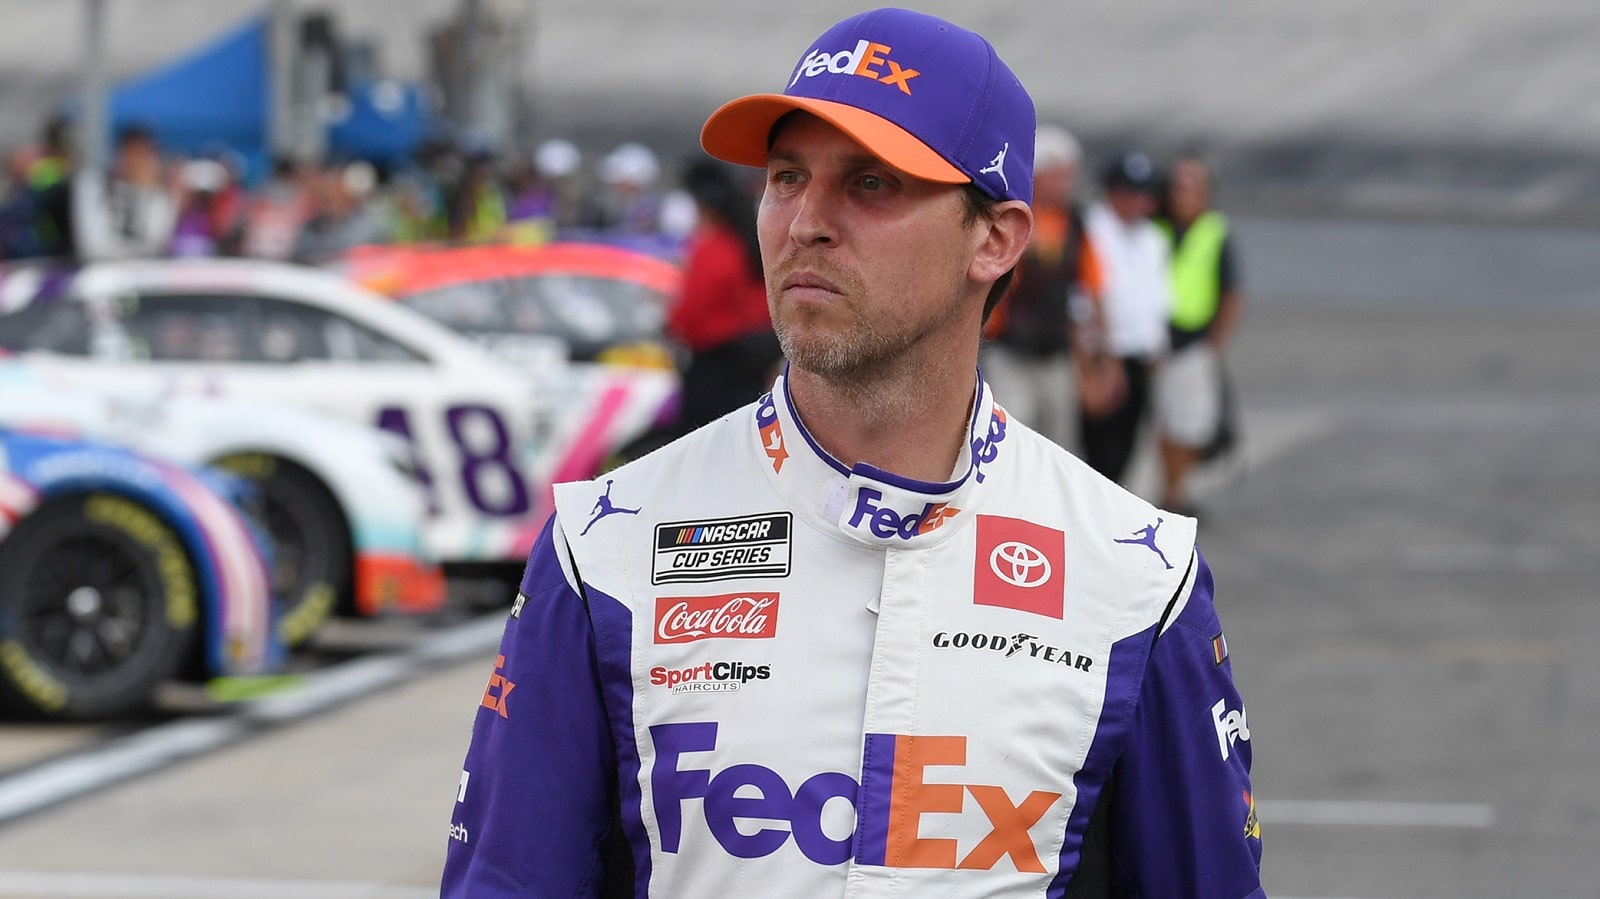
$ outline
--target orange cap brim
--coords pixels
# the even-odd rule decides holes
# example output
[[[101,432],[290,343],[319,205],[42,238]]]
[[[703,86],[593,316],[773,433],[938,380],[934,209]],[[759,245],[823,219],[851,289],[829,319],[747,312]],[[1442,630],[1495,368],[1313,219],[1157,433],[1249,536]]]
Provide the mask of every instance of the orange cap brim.
[[[832,101],[775,94],[762,94],[740,98],[724,104],[708,118],[701,132],[701,146],[712,156],[732,163],[760,167],[766,166],[771,129],[783,115],[796,110],[807,112],[835,126],[881,160],[898,170],[924,180],[952,184],[969,183],[971,179],[909,132],[880,116],[853,106]]]

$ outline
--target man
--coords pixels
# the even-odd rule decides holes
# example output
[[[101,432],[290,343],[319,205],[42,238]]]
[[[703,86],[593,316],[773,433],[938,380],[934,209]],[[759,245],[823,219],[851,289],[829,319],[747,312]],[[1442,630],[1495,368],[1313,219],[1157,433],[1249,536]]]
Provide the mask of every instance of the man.
[[[444,896],[1029,896],[1259,897],[1259,845],[1249,793],[1250,733],[1216,621],[1209,571],[1193,550],[1194,525],[1127,494],[1007,415],[975,376],[981,321],[1028,243],[1034,116],[1030,98],[983,37],[919,13],[880,9],[835,24],[802,55],[782,94],[742,97],[714,112],[701,135],[711,155],[768,171],[758,224],[771,310],[791,366],[769,396],[595,482],[558,485],[555,518],[535,548],[477,717],[451,825]],[[595,513],[599,496],[638,514]]]
[[[1074,199],[1082,149],[1075,138],[1060,126],[1046,125],[1038,128],[1034,158],[1033,233],[1018,270],[1014,285],[987,322],[981,358],[984,378],[1007,409],[1040,433],[1069,450],[1076,444],[1077,391],[1091,386],[1096,361],[1085,338],[1099,330],[1099,270],[1093,250],[1085,238],[1083,214]]]
[[[142,125],[127,125],[118,131],[111,172],[81,169],[73,176],[71,202],[76,251],[84,261],[162,257],[168,252],[178,215],[177,186],[169,181],[154,133]]]
[[[1092,207],[1087,217],[1087,229],[1103,270],[1102,308],[1106,324],[1106,349],[1119,363],[1122,388],[1110,404],[1099,408],[1085,405],[1080,419],[1084,458],[1094,469],[1114,481],[1123,482],[1150,404],[1150,380],[1167,349],[1167,319],[1172,305],[1167,242],[1152,220],[1157,198],[1154,163],[1144,153],[1131,152],[1115,158],[1102,175],[1103,200]]]
[[[1226,418],[1223,359],[1243,312],[1234,246],[1226,217],[1211,208],[1211,172],[1205,161],[1193,153],[1176,158],[1169,169],[1167,192],[1167,218],[1159,222],[1171,248],[1171,275],[1175,301],[1169,323],[1170,355],[1158,377],[1155,392],[1163,470],[1163,506],[1194,514],[1187,487],[1190,474],[1220,437]]]

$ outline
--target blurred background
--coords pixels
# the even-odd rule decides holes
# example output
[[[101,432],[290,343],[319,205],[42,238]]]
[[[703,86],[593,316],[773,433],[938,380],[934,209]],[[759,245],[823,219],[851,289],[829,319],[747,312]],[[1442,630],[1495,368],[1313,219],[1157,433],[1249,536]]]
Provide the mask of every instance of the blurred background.
[[[123,715],[53,716],[12,666],[25,715],[0,722],[0,896],[428,896],[436,889],[459,770],[519,560],[543,515],[549,482],[591,475],[673,434],[692,338],[672,324],[686,253],[703,218],[686,176],[704,117],[734,95],[779,89],[806,42],[860,5],[540,0],[0,0],[0,145],[8,164],[0,230],[0,386],[0,431],[46,420],[23,397],[97,388],[17,316],[55,293],[49,272],[103,264],[110,287],[82,287],[88,305],[201,291],[303,297],[431,358],[467,359],[450,341],[463,336],[493,357],[460,362],[463,382],[535,380],[518,396],[449,395],[424,409],[381,398],[318,410],[404,439],[376,448],[425,487],[375,511],[343,503],[349,571],[329,562],[339,603],[318,612],[305,525],[285,499],[265,550],[278,616],[319,624],[277,634],[278,662],[235,672],[222,663]],[[1600,11],[1591,0],[1333,0],[1323,3],[929,2],[918,7],[984,33],[1030,89],[1042,121],[1069,129],[1080,147],[1079,201],[1097,203],[1106,166],[1137,150],[1161,169],[1186,152],[1210,164],[1214,205],[1228,216],[1242,315],[1227,351],[1235,439],[1194,470],[1191,491],[1249,718],[1268,894],[1296,899],[1600,895],[1600,523]],[[172,222],[146,251],[74,243],[40,198],[83,171],[110,179],[130,127],[152,139]],[[386,589],[411,601],[361,603],[365,522],[414,515],[419,535],[369,550],[405,558]],[[225,465],[277,497],[284,481],[259,474],[263,444],[191,445],[182,461]],[[306,381],[236,389],[220,367],[201,379],[223,401],[305,406]],[[518,463],[452,497],[445,451]],[[120,269],[138,256],[243,258],[224,274]],[[347,292],[387,296],[456,332],[447,337],[370,313]],[[1147,430],[1123,483],[1160,502],[1161,459]],[[538,324],[513,342],[491,307],[504,300]],[[109,431],[56,411],[51,431],[104,438]],[[598,259],[530,257],[572,243],[604,250]],[[167,373],[147,385],[161,403],[186,375]],[[431,438],[415,423],[437,411],[452,424]],[[312,385],[354,384],[359,376],[327,368]],[[300,285],[273,265],[333,279]],[[501,412],[462,426],[465,405]],[[492,251],[489,261],[437,254]]]

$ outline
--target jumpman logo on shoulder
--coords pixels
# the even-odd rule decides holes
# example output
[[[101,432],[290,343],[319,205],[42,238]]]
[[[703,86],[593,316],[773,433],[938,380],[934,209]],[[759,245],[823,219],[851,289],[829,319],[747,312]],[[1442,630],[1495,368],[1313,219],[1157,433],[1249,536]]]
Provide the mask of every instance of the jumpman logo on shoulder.
[[[599,520],[612,514],[638,514],[640,510],[636,508],[627,508],[617,507],[613,505],[609,495],[614,482],[608,478],[606,485],[606,490],[597,500],[593,509],[593,516],[580,534],[580,536],[586,535],[587,531]]]
[[[987,167],[980,169],[978,174],[998,174],[1001,178],[1006,190],[1009,191],[1009,182],[1004,170],[1004,163],[1009,150],[1009,142],[1006,142]]]
[[[1122,544],[1142,545],[1156,553],[1168,570],[1174,568],[1162,551],[1155,543],[1156,534],[1164,519],[1159,516],[1155,523],[1147,526],[1137,531],[1129,538],[1115,538],[1114,542]]]

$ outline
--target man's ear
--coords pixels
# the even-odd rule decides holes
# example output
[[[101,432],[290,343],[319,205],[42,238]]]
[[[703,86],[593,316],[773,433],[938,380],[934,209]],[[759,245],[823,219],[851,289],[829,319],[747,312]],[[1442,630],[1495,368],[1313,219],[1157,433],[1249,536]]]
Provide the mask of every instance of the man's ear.
[[[975,282],[992,283],[1016,266],[1028,244],[1033,225],[1033,215],[1030,207],[1020,201],[1013,200],[998,204],[992,217],[978,217],[979,241],[969,275]]]

